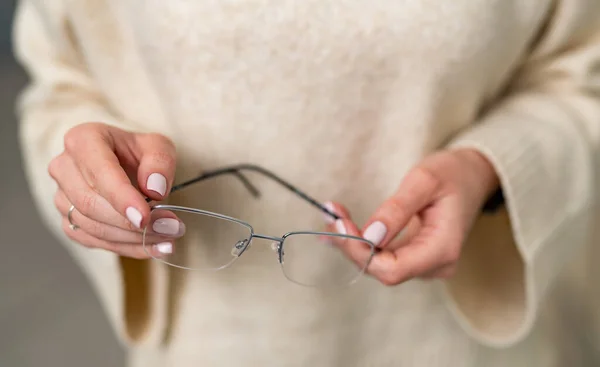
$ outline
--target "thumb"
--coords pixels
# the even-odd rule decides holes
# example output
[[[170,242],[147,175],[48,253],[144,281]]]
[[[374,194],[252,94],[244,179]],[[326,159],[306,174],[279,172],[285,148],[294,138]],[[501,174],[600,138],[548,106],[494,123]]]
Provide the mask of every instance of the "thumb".
[[[420,212],[434,200],[441,184],[436,177],[423,168],[417,167],[408,173],[395,194],[383,202],[380,207],[376,210],[373,216],[368,220],[363,229],[363,237],[382,249],[401,232],[413,217]]]
[[[137,172],[137,177],[139,189],[146,195],[154,200],[162,200],[167,197],[173,184],[176,167],[176,149],[171,140],[164,136],[159,134],[140,134],[136,136],[137,155],[139,162],[139,166]]]

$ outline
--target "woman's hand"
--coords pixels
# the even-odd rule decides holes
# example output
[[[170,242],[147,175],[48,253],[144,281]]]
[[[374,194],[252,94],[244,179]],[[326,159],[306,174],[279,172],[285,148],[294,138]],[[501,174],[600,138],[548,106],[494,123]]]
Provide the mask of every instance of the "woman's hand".
[[[344,218],[330,225],[330,230],[363,237],[374,243],[379,248],[366,271],[386,285],[395,285],[416,277],[435,278],[446,278],[452,275],[460,255],[463,242],[486,200],[498,187],[498,179],[490,162],[475,150],[465,150],[443,151],[428,157],[408,173],[396,193],[382,204],[361,230],[353,223],[347,210],[339,204],[334,204],[332,209]]]
[[[150,219],[150,209],[142,193],[155,200],[165,199],[171,187],[175,171],[176,153],[174,145],[166,137],[155,134],[136,134],[98,123],[85,123],[72,128],[64,137],[64,152],[52,160],[49,166],[49,173],[57,183],[59,188],[55,196],[55,204],[63,217],[63,230],[69,238],[87,247],[103,249],[125,256],[137,258],[148,258],[142,246],[142,230]],[[149,237],[154,244],[151,251],[156,256],[173,252],[172,239],[183,235],[184,225],[174,216],[158,219],[152,226],[155,233]],[[72,229],[67,217],[71,204],[75,209],[72,213],[72,222],[80,228]]]

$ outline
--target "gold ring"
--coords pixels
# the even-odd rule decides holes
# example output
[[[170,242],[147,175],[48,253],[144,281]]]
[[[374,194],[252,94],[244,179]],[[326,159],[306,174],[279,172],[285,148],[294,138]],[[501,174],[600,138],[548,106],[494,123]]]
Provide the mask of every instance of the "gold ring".
[[[74,205],[71,205],[68,211],[67,218],[69,222],[70,226],[70,228],[74,231],[78,229],[80,227],[78,226],[72,222],[72,213],[75,209]]]

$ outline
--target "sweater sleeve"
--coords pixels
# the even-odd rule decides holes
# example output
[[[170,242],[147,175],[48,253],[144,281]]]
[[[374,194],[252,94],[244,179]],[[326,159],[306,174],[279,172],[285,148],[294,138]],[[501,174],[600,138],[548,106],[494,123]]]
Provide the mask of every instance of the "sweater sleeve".
[[[476,223],[465,245],[456,276],[445,283],[451,307],[464,329],[484,344],[498,347],[511,345],[524,338],[530,331],[535,321],[538,308],[567,260],[590,241],[600,169],[600,2],[596,0],[558,0],[546,27],[513,79],[505,96],[474,125],[450,141],[449,148],[474,148],[488,158],[498,173],[505,199],[505,206],[494,215],[484,214]]]
[[[61,216],[54,206],[53,201],[57,186],[47,172],[49,161],[63,151],[63,136],[71,127],[84,122],[103,122],[123,129],[134,130],[138,128],[133,123],[125,121],[114,113],[110,109],[86,68],[84,60],[74,40],[62,1],[52,0],[21,0],[18,5],[14,20],[14,51],[17,59],[30,76],[30,83],[18,100],[18,115],[20,126],[20,142],[25,170],[32,195],[44,222],[55,236],[61,241],[89,279],[121,341],[138,342],[152,338],[151,313],[158,312],[156,302],[151,301],[150,289],[156,289],[156,283],[151,288],[149,283],[159,281],[150,275],[158,272],[150,270],[157,266],[148,261],[125,259],[108,252],[88,249],[69,240],[61,229]]]

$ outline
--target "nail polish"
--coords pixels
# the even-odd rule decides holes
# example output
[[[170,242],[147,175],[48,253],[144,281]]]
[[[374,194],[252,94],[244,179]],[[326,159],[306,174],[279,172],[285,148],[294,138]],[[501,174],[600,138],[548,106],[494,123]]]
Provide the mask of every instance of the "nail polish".
[[[336,215],[334,206],[332,202],[326,202],[324,205],[325,208]],[[335,221],[335,219],[329,215],[325,213],[323,213],[325,222],[328,224],[333,224]]]
[[[340,219],[335,221],[335,225],[336,231],[340,234],[344,234],[345,236],[346,232],[347,234],[345,226],[343,222],[344,221]]]
[[[154,247],[159,253],[164,254],[171,254],[173,251],[173,247],[171,243],[167,242],[162,242],[164,243],[159,243],[154,245]]]
[[[185,224],[181,222],[176,219],[170,218],[158,218],[152,225],[153,231],[159,234],[175,236],[182,236],[185,232]]]
[[[387,228],[386,228],[385,224],[379,221],[374,222],[364,231],[363,238],[371,242],[377,247],[385,237],[387,232]]]
[[[131,223],[137,228],[141,228],[142,215],[136,208],[132,207],[128,207],[126,210],[126,216]]]
[[[150,190],[158,193],[162,196],[164,196],[166,192],[167,187],[167,183],[166,178],[161,174],[157,173],[153,173],[148,177],[146,186],[148,190]]]

